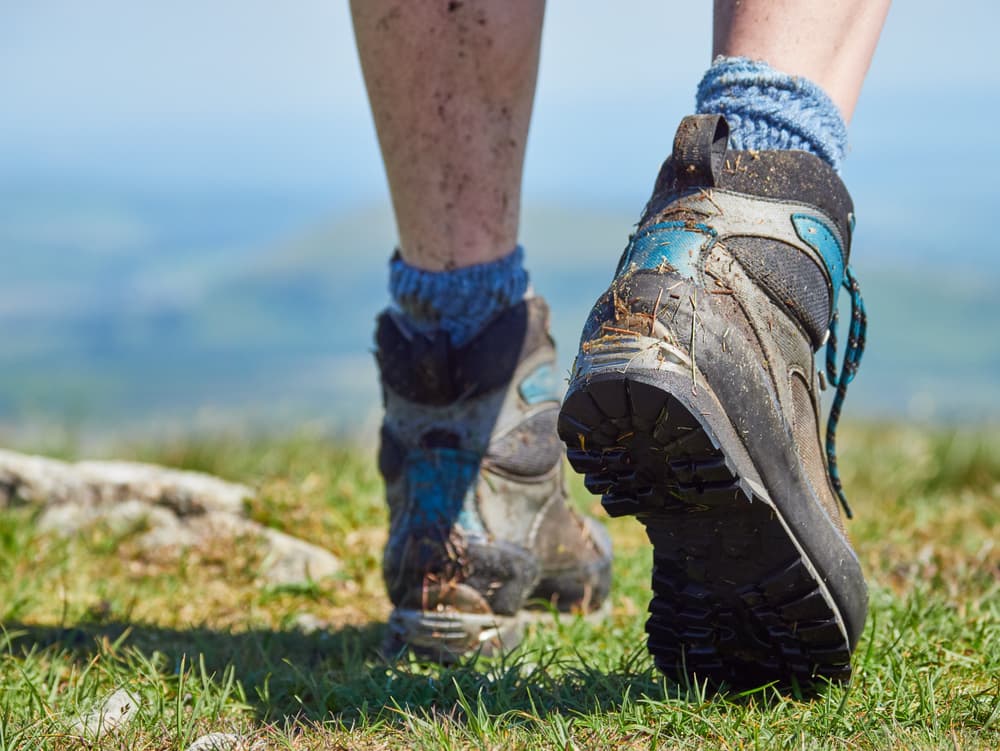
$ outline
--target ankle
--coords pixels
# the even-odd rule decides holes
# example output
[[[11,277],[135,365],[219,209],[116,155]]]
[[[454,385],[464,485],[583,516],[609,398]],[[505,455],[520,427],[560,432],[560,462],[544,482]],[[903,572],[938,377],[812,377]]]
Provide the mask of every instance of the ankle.
[[[395,303],[413,327],[422,332],[445,331],[454,345],[461,345],[473,338],[498,314],[523,299],[527,291],[529,278],[523,264],[523,249],[518,245],[510,254],[496,261],[445,271],[426,271],[407,264],[397,252],[390,261],[389,291]]]
[[[701,114],[723,114],[730,126],[730,148],[737,150],[802,150],[815,154],[839,171],[847,149],[847,128],[838,108],[822,88],[806,78],[789,75],[771,68],[765,61],[753,61],[747,58],[719,56],[707,71],[699,85],[696,97],[696,113]]]

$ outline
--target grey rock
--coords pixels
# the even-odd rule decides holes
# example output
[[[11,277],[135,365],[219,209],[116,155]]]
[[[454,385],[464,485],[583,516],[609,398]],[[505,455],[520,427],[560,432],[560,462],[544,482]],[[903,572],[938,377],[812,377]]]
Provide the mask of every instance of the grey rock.
[[[267,550],[264,561],[262,573],[268,582],[275,585],[286,585],[309,581],[316,581],[332,576],[340,571],[341,563],[338,558],[325,549],[274,529],[266,528],[263,533]]]
[[[103,700],[97,707],[73,721],[70,726],[70,733],[92,742],[100,739],[128,725],[135,717],[138,711],[139,701],[135,696],[124,689],[118,689]]]
[[[89,461],[74,463],[0,450],[0,508],[26,503],[41,508],[38,522],[40,529],[66,536],[96,523],[107,524],[112,531],[121,534],[143,528],[137,543],[150,550],[210,547],[220,538],[251,538],[260,545],[264,557],[259,576],[268,585],[288,585],[326,578],[340,571],[340,561],[327,550],[246,518],[245,500],[253,495],[249,488],[202,473],[171,469],[149,464],[118,461]]]
[[[156,506],[144,501],[129,499],[116,504],[88,505],[69,503],[53,504],[45,507],[38,519],[38,525],[41,530],[68,535],[95,523],[100,522],[107,524],[110,530],[117,534],[123,534],[141,525],[146,525],[154,529],[161,528],[180,527],[181,523],[177,516],[168,509]]]
[[[190,745],[189,745],[185,751],[246,751],[249,747],[245,745],[244,741],[239,735],[219,732],[214,732],[199,737]]]
[[[90,461],[70,463],[43,457],[0,450],[0,507],[20,503],[47,506],[69,503],[79,506],[89,506],[137,500],[168,508],[181,517],[213,511],[241,514],[243,510],[243,501],[253,495],[247,486],[228,482],[204,473],[172,469],[144,463],[113,461]]]
[[[329,627],[329,623],[314,614],[306,612],[303,612],[296,615],[292,621],[292,625],[304,634],[308,635],[319,632]]]

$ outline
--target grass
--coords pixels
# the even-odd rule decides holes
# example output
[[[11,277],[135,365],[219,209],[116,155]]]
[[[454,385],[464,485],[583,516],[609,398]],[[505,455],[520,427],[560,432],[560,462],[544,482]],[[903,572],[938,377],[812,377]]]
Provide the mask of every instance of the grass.
[[[766,687],[744,695],[707,696],[698,685],[675,685],[657,674],[645,652],[643,632],[651,555],[640,526],[631,520],[608,521],[616,546],[614,605],[608,622],[594,626],[569,618],[532,630],[523,647],[506,657],[443,668],[414,663],[386,664],[375,656],[389,608],[380,579],[379,564],[386,520],[375,464],[367,453],[307,437],[278,441],[218,440],[125,450],[134,457],[208,471],[255,485],[260,491],[250,510],[255,519],[325,545],[345,561],[338,579],[296,587],[262,588],[256,577],[262,556],[248,541],[220,541],[214,549],[156,556],[138,547],[131,535],[99,527],[68,541],[38,533],[24,507],[0,511],[0,748],[184,749],[201,733],[236,732],[273,749],[590,748],[739,749],[1000,748],[1000,544],[1000,431],[923,431],[914,427],[866,425],[843,431],[841,464],[857,519],[850,526],[871,587],[871,612],[849,688],[831,687],[811,702],[777,695]],[[133,723],[87,746],[72,725],[116,689],[126,689],[139,704]],[[583,509],[600,515],[599,506],[573,479],[574,497]]]

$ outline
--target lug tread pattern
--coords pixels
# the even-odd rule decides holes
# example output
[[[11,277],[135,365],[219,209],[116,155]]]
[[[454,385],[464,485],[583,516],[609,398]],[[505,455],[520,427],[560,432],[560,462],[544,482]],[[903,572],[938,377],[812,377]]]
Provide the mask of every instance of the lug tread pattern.
[[[602,504],[611,516],[635,515],[644,525],[654,549],[651,601],[646,629],[649,649],[658,667],[669,676],[682,675],[717,686],[753,687],[771,683],[810,691],[829,682],[846,682],[850,676],[850,650],[839,613],[821,592],[819,581],[769,504],[755,495],[749,483],[743,480],[704,421],[668,391],[633,374],[593,372],[571,384],[558,423],[559,435],[567,445],[569,461],[591,491],[602,495]]]
[[[395,608],[390,616],[381,650],[386,659],[392,660],[404,652],[409,652],[419,659],[447,665],[455,664],[463,658],[473,654],[494,655],[518,645],[522,637],[523,625],[519,616],[503,616],[465,613],[457,610],[429,611]]]

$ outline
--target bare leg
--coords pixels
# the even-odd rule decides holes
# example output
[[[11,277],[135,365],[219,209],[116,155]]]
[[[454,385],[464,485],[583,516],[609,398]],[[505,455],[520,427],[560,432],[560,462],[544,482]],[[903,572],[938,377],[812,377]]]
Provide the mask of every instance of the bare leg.
[[[544,0],[476,0],[452,1],[352,0],[351,7],[358,47],[396,215],[402,256],[408,264],[431,272],[491,262],[511,252],[517,243],[523,159],[537,73]]]
[[[521,610],[529,601],[544,600],[566,613],[598,611],[610,588],[611,556],[609,538],[596,522],[584,522],[568,504],[554,428],[558,401],[554,349],[547,334],[548,309],[541,297],[527,294],[528,279],[517,243],[522,166],[536,77],[545,0],[351,0],[356,36],[394,205],[403,258],[389,263],[391,307],[378,318],[375,336],[385,409],[379,457],[390,513],[390,532],[383,558],[384,577],[392,607],[383,651],[392,656],[404,648],[434,661],[513,647],[520,638]]]
[[[715,16],[713,41],[714,55],[737,56],[766,61],[771,67],[789,74],[805,77],[822,87],[839,108],[845,121],[851,118],[890,4],[890,0],[715,0],[714,11]]]

